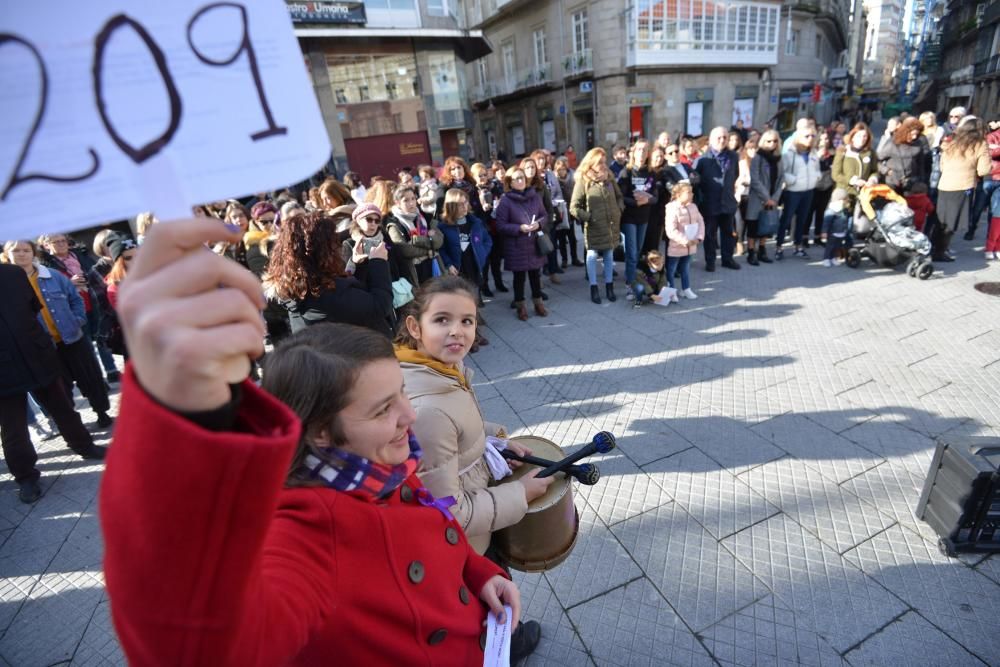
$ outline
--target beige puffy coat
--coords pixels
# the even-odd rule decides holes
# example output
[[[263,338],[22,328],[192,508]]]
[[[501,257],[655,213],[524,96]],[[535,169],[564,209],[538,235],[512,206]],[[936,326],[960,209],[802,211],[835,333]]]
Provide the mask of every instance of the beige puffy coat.
[[[494,435],[502,429],[499,425],[484,421],[478,402],[472,389],[464,389],[458,381],[421,364],[402,362],[406,390],[418,418],[411,428],[425,454],[417,474],[436,498],[453,496],[457,502],[450,510],[464,530],[472,547],[481,555],[487,549],[492,532],[517,523],[528,510],[523,484],[516,483],[495,485],[484,457],[486,434]],[[472,371],[460,368],[471,388]]]

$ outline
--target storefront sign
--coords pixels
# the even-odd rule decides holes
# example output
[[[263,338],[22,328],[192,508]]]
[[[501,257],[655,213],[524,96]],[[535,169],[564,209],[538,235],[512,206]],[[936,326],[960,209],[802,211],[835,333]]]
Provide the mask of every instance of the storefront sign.
[[[367,21],[364,3],[356,1],[328,1],[318,0],[309,2],[292,2],[287,5],[291,20],[296,23],[320,23],[365,25]]]
[[[427,147],[422,143],[407,142],[409,143],[399,143],[399,155],[403,156],[412,155],[419,155],[424,153]]]
[[[628,95],[628,106],[633,107],[646,107],[653,106],[654,97],[651,91],[645,92],[638,92]]]
[[[593,90],[593,81],[582,81],[579,85],[579,92],[584,93],[591,93]]]

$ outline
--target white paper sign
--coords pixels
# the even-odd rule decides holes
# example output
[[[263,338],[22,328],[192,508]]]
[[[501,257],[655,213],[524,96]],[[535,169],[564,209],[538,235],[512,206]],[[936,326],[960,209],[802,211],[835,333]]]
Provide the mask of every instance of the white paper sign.
[[[0,17],[0,142],[0,239],[32,237],[47,231],[64,231],[133,216],[150,209],[161,219],[189,216],[191,205],[288,186],[311,176],[330,158],[329,140],[284,1],[213,2],[209,0],[47,0],[7,3]]]
[[[510,667],[510,652],[512,611],[510,605],[504,605],[506,622],[502,624],[498,623],[496,614],[489,612],[487,622],[487,638],[484,653],[484,667]]]
[[[696,223],[684,224],[685,237],[690,241],[697,239],[699,231],[699,225]]]

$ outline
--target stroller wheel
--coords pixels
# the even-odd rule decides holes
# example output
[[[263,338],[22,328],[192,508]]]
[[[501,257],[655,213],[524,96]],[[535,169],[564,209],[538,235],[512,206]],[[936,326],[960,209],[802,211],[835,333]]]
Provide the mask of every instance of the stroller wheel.
[[[916,277],[921,261],[920,259],[914,257],[907,266],[907,272],[910,277]]]
[[[926,260],[920,264],[917,270],[917,277],[921,280],[927,280],[934,272],[934,267],[932,261]]]
[[[855,249],[851,249],[848,253],[846,260],[847,266],[851,268],[856,268],[860,266],[861,262],[861,254],[859,250]]]

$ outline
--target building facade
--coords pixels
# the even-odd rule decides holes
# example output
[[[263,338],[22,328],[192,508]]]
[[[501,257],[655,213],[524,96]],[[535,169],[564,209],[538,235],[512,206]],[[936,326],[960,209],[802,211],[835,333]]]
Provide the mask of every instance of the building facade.
[[[493,51],[467,64],[465,74],[475,115],[474,138],[477,158],[499,155],[511,158],[541,147],[560,152],[570,144],[580,153],[598,144],[607,147],[641,136],[652,137],[665,130],[673,136],[706,134],[715,125],[732,126],[738,118],[747,126],[761,127],[772,122],[785,129],[801,114],[831,115],[837,101],[830,75],[844,61],[846,48],[846,0],[820,0],[808,3],[789,0],[735,0],[724,4],[703,0],[465,0],[465,24],[483,33]]]
[[[359,173],[366,181],[375,175],[393,176],[400,167],[443,161],[445,154],[471,155],[468,130],[474,124],[467,100],[465,63],[489,52],[489,45],[480,31],[466,30],[457,0],[366,0],[362,2],[319,1],[286,3],[309,70],[332,145],[330,171],[341,176],[348,168]]]
[[[862,79],[865,95],[873,98],[877,96],[886,97],[894,94],[898,80],[898,68],[901,60],[904,37],[904,7],[901,0],[866,0],[865,6],[868,18],[868,26],[865,42],[865,52]]]
[[[936,73],[936,95],[929,98],[935,105],[937,111],[960,105],[968,108],[970,112],[990,119],[1000,114],[1000,0],[989,2],[974,2],[970,0],[953,0],[946,4],[945,14],[940,23],[940,68]]]

